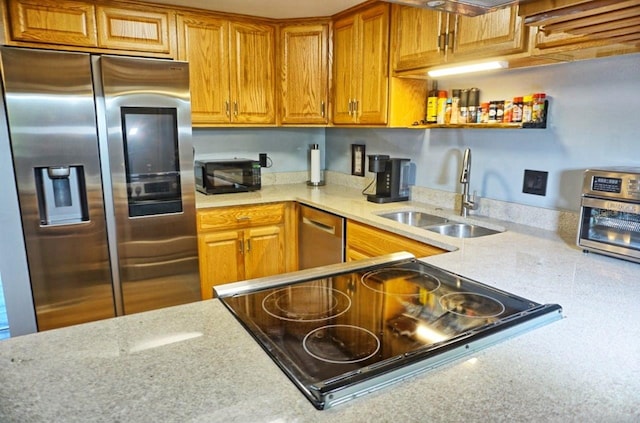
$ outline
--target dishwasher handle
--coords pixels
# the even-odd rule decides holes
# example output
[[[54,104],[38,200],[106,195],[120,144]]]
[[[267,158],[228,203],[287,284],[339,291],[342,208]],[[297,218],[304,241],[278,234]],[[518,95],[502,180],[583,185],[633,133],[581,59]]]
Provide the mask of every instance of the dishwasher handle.
[[[308,225],[315,227],[315,228],[323,231],[328,233],[332,235],[337,235],[337,227],[334,225],[328,225],[322,222],[316,221],[318,220],[313,220],[307,217],[303,217],[302,219],[302,223]]]

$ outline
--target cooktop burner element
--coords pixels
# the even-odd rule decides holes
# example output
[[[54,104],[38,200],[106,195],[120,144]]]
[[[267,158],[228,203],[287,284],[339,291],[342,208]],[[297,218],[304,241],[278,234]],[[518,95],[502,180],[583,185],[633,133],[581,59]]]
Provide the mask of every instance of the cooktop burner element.
[[[327,325],[315,329],[305,336],[303,342],[303,346],[306,352],[316,359],[330,363],[344,364],[361,362],[374,356],[380,348],[380,342],[375,334],[363,328],[350,325]]]
[[[505,311],[505,306],[498,300],[488,296],[471,292],[459,292],[457,293],[451,293],[443,295],[439,300],[441,306],[447,311],[460,316],[476,318],[482,318],[497,317]]]
[[[279,319],[297,322],[314,322],[326,320],[339,316],[347,311],[351,305],[351,299],[345,294],[332,288],[313,285],[315,286],[299,286],[281,289],[274,292],[265,297],[262,302],[263,309],[270,315]]]
[[[561,318],[561,306],[554,304],[542,305],[418,261],[407,253],[397,253],[381,257],[315,268],[298,272],[215,287],[217,296],[291,380],[318,409],[328,408],[470,354],[506,339]]]
[[[439,279],[434,276],[415,269],[408,269],[397,267],[388,267],[365,273],[362,277],[362,282],[367,288],[390,295],[411,296],[418,296],[422,293],[428,293],[434,291],[440,287],[441,283]],[[403,292],[402,288],[411,287],[411,292]],[[413,285],[407,285],[406,281],[410,281]],[[419,287],[419,292],[415,292],[415,287]],[[385,291],[380,290],[384,285]]]

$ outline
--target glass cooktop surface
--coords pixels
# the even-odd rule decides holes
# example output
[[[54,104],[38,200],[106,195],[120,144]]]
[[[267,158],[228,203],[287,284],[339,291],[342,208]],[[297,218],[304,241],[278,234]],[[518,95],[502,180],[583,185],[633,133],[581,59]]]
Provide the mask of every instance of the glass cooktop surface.
[[[317,408],[324,408],[357,396],[375,386],[389,384],[436,362],[447,362],[496,342],[496,335],[504,331],[504,337],[513,335],[514,327],[529,321],[548,320],[545,316],[553,314],[552,319],[560,318],[561,306],[539,304],[412,259],[394,263],[387,263],[344,273],[337,273],[313,279],[222,298],[224,303],[280,367]]]

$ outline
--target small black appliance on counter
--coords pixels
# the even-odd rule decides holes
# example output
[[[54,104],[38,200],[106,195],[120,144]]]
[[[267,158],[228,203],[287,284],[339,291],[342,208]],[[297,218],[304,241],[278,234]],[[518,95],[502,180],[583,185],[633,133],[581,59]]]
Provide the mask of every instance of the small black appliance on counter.
[[[367,200],[376,203],[384,203],[404,201],[408,201],[409,197],[408,176],[409,165],[410,159],[402,158],[391,158],[387,155],[369,155],[369,172],[376,172],[376,193],[367,195]]]
[[[207,194],[217,194],[239,192],[246,192],[255,191],[261,189],[261,169],[260,162],[254,160],[238,158],[233,159],[211,160],[199,160],[195,161],[195,182],[197,191]]]

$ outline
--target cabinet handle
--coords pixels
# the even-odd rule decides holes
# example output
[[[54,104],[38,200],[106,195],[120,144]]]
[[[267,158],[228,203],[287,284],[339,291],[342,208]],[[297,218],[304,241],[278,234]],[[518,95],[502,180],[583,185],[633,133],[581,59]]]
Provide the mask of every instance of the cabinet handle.
[[[455,32],[453,31],[449,33],[447,33],[447,41],[446,39],[447,49],[449,50],[453,53],[454,44],[455,36]]]
[[[234,101],[234,116],[238,116],[238,105],[237,101]]]
[[[247,221],[251,219],[251,217],[249,216],[237,216],[236,219],[236,221],[240,222],[241,221]]]
[[[246,252],[249,253],[251,249],[251,246],[250,239],[247,239],[246,242],[247,246],[246,248]]]
[[[226,102],[225,100],[225,112],[227,117],[231,116],[230,115],[230,103],[228,99]]]
[[[325,118],[325,102],[323,101],[321,101],[321,117]]]
[[[350,99],[349,98],[348,107],[348,113],[351,117],[352,113],[352,108],[353,108],[352,104],[352,100]]]
[[[239,240],[239,250],[240,254],[244,254],[244,240],[240,239],[242,240]]]
[[[358,111],[359,107],[359,101],[355,99],[354,100],[354,116],[357,116]]]

